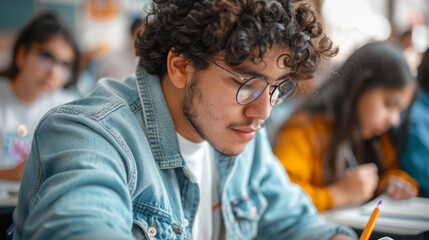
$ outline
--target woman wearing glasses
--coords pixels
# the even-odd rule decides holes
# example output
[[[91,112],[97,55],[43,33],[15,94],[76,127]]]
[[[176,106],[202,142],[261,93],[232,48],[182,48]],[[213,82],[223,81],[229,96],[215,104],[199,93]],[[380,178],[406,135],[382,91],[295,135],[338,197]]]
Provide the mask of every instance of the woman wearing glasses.
[[[394,146],[387,133],[392,127],[398,126],[401,112],[407,110],[415,94],[416,88],[416,82],[409,69],[399,49],[390,44],[377,42],[368,44],[355,51],[346,61],[337,73],[320,89],[318,94],[301,108],[288,120],[279,133],[275,153],[287,171],[291,180],[301,186],[309,194],[317,208],[321,211],[337,207],[362,203],[372,198],[375,194],[386,193],[397,200],[417,196],[418,188],[417,182],[400,169],[396,156]]]
[[[39,120],[46,112],[55,106],[74,99],[74,95],[65,93],[61,88],[70,88],[76,84],[77,74],[78,49],[76,44],[68,30],[54,14],[44,13],[34,18],[23,27],[19,33],[13,48],[12,60],[8,68],[0,73],[0,169],[0,178],[5,178],[13,180],[20,180],[25,159],[30,147],[32,135]]]

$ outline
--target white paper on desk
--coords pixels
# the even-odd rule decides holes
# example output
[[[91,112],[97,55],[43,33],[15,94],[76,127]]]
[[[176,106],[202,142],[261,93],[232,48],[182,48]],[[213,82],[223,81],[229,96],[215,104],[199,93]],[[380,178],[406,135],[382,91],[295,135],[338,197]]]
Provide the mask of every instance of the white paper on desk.
[[[380,210],[380,215],[377,220],[373,231],[383,232],[389,234],[389,233],[398,234],[405,234],[415,235],[429,230],[429,220],[421,219],[413,219],[401,217],[402,218],[388,217],[384,217],[381,213],[386,210],[384,208],[385,202],[390,200],[384,200]],[[376,198],[375,201],[359,206],[354,206],[342,208],[338,208],[320,213],[328,221],[340,224],[345,224],[357,229],[363,229],[370,218],[369,214],[363,214],[369,210],[364,210],[369,208],[371,213],[380,199],[382,198]],[[426,206],[420,210],[423,215],[428,215],[428,212],[423,212],[429,208],[429,199],[422,199],[426,201]],[[409,201],[414,199],[408,199],[403,201]],[[401,211],[407,211],[404,207]]]
[[[20,182],[14,181],[12,181],[0,179],[0,190],[6,191],[12,193],[17,193],[19,192]]]
[[[382,204],[380,208],[380,217],[395,218],[402,218],[418,220],[429,220],[429,198],[419,198],[419,197],[403,200],[394,200],[385,194],[378,197],[372,201],[362,206],[362,214],[367,215],[371,215],[373,211],[379,200],[382,200]]]

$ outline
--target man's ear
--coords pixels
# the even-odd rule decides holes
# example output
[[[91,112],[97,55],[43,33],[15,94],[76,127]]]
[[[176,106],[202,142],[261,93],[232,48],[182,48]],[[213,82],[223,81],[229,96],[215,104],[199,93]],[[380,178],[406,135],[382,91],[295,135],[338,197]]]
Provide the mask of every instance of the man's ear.
[[[182,56],[184,55],[178,55],[176,54],[171,51],[168,53],[167,60],[167,68],[169,76],[170,79],[173,85],[178,88],[183,88],[187,85],[188,79],[189,73],[190,75],[189,68],[190,66],[188,61]]]

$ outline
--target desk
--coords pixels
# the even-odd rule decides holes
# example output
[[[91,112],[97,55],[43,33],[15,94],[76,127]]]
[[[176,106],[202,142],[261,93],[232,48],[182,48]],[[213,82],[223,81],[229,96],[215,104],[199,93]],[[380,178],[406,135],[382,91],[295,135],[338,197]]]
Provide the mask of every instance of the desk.
[[[0,199],[0,214],[1,214],[3,209],[12,208],[10,207],[15,208],[16,204],[17,206],[18,198],[18,193],[9,193],[9,196],[6,198],[4,198]]]
[[[365,227],[371,213],[379,200],[384,200],[380,210],[380,214],[376,222],[373,235],[378,237],[387,236],[394,238],[395,240],[404,239],[429,239],[429,234],[423,232],[429,231],[429,198],[418,198],[396,201],[390,198],[386,195],[383,195],[370,202],[363,205],[337,209],[323,212],[321,214],[326,220],[334,223],[350,225],[359,235]],[[386,210],[383,212],[383,207]]]
[[[17,205],[18,199],[18,195],[20,184],[20,182],[4,180],[0,179],[0,214],[2,210],[2,209],[7,208],[13,207],[13,208]]]
[[[377,240],[385,236],[389,236],[391,238],[395,240],[429,240],[429,232],[426,232],[415,235],[401,234],[384,233],[384,232],[373,231],[369,239],[370,240]],[[362,234],[363,230],[359,229],[353,229],[357,234],[359,236]]]

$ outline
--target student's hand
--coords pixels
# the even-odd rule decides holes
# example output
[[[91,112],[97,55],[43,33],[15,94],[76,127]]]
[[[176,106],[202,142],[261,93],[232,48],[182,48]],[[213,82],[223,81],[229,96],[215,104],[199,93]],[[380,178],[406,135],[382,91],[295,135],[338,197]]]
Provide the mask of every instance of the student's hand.
[[[355,239],[347,235],[343,234],[338,234],[336,235],[329,240],[352,240]]]
[[[378,170],[375,164],[372,163],[368,164],[364,164],[359,166],[355,169],[348,169],[345,174],[338,182],[333,184],[328,187],[333,203],[333,207],[338,207],[347,205],[358,204],[362,203],[368,200],[373,196],[378,184],[379,179],[377,174]]]
[[[380,193],[386,193],[391,197],[396,200],[405,199],[409,198],[416,197],[418,193],[417,189],[410,183],[401,178],[400,178],[396,176],[390,176],[386,183],[386,184],[380,187]]]

